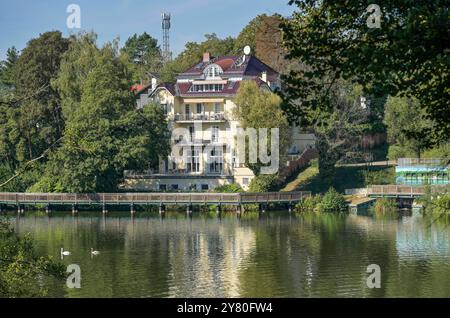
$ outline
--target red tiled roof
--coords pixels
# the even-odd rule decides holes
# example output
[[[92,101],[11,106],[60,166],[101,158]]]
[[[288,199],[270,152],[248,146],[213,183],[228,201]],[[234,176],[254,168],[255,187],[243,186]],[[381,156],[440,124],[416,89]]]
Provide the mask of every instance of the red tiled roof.
[[[201,75],[207,66],[213,63],[218,65],[222,68],[224,72],[223,76],[225,77],[234,75],[247,76],[260,76],[263,71],[267,72],[268,78],[273,80],[278,77],[278,73],[272,68],[261,61],[256,57],[251,55],[246,57],[246,60],[242,63],[242,56],[224,56],[210,59],[210,62],[205,62],[207,63],[201,61],[190,68],[184,72],[179,74],[180,77],[188,77],[192,76]]]
[[[190,92],[189,90],[193,83],[176,83],[177,91],[180,96],[190,97],[209,96],[223,96],[234,95],[238,92],[240,85],[241,81],[235,81],[231,87],[230,82],[224,85],[224,89],[222,91],[214,92],[215,91],[209,92]],[[252,78],[260,88],[263,85],[268,85],[258,77]]]
[[[140,90],[144,89],[145,85],[139,84],[135,84],[131,86],[131,91],[133,92],[137,92],[135,93],[142,91]]]

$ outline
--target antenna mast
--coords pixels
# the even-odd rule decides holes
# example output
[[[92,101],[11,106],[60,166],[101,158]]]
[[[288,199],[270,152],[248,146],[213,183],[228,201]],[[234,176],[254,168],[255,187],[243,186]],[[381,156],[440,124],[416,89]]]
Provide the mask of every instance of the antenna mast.
[[[164,62],[171,61],[172,59],[172,54],[170,50],[169,32],[171,25],[171,17],[170,13],[162,13],[161,16],[162,20],[163,40],[163,49],[162,53]]]

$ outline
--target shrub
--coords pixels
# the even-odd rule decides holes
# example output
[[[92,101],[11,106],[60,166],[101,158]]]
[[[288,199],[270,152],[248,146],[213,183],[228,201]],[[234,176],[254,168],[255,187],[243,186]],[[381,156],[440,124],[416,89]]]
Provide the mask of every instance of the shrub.
[[[338,192],[332,187],[325,193],[323,197],[319,206],[320,211],[329,212],[339,212],[347,210],[347,205],[345,201],[344,196]]]
[[[259,175],[255,177],[254,177],[251,182],[249,186],[249,192],[267,192],[276,190],[278,185],[278,177],[275,175]]]
[[[233,184],[228,184],[219,186],[214,189],[214,192],[221,193],[237,193],[244,192],[242,188],[238,184],[232,183]]]
[[[395,199],[387,198],[380,198],[378,199],[377,199],[374,206],[373,205],[373,209],[376,213],[380,213],[391,212],[397,211],[398,207],[397,203]]]
[[[315,195],[315,196],[308,197],[306,198],[302,201],[297,204],[295,208],[297,212],[312,211],[317,211],[319,210],[319,206],[322,199],[323,198],[319,195]]]

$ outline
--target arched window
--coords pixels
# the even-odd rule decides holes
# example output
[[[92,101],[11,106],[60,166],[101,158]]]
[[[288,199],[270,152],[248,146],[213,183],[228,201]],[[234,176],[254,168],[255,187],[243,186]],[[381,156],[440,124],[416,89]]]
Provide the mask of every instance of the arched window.
[[[222,68],[218,65],[216,64],[212,64],[205,68],[204,72],[204,76],[207,78],[213,78],[220,77],[220,76],[223,72]]]

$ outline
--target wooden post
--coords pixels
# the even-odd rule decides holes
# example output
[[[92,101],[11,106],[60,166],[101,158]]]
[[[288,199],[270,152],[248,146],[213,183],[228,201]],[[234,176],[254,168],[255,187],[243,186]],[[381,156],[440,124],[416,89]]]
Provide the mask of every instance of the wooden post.
[[[159,208],[159,214],[164,214],[166,210],[165,205],[162,203],[160,203]]]
[[[266,204],[264,203],[259,203],[259,210],[261,213],[265,213],[266,211]]]
[[[78,206],[76,204],[72,204],[72,213],[73,215],[77,215],[78,213]]]
[[[103,203],[102,206],[102,212],[105,216],[108,212],[106,204]]]
[[[291,213],[293,209],[293,205],[292,202],[289,202],[288,205],[288,209],[289,213]]]
[[[190,213],[191,215],[193,211],[193,207],[191,203],[190,202],[187,206],[186,211],[186,213],[190,215]]]
[[[45,211],[47,215],[49,215],[51,211],[51,208],[49,204],[47,204],[45,208]]]
[[[236,207],[236,213],[240,214],[242,212],[242,208],[241,204],[238,204]]]
[[[134,216],[136,212],[133,202],[132,204],[131,202],[130,207],[130,212],[132,216]]]
[[[220,203],[216,205],[216,213],[219,214],[221,213],[222,209],[221,208],[221,204]]]

